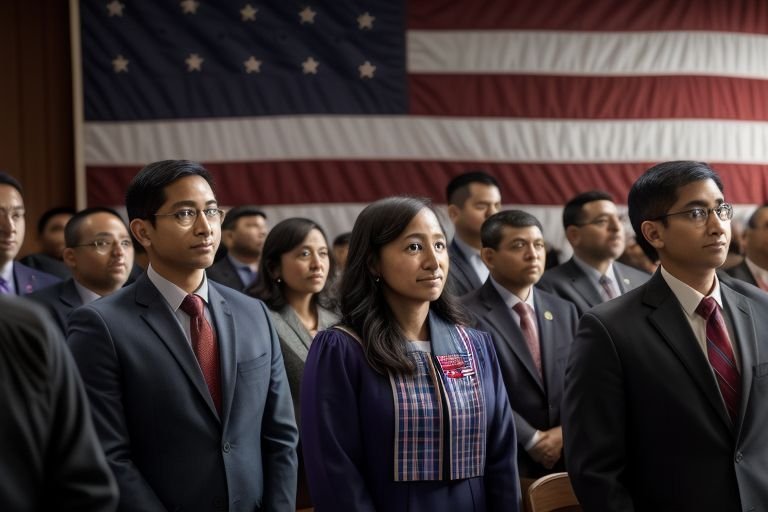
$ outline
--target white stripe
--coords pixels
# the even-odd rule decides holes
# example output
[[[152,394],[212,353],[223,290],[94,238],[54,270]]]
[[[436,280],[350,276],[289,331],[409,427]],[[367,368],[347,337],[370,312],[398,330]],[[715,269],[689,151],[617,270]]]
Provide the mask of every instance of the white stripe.
[[[338,159],[357,159],[510,162],[647,162],[688,159],[718,162],[768,164],[768,122],[717,120],[563,120],[448,118],[424,117],[316,116],[146,122],[88,122],[85,127],[85,160],[88,165],[138,165],[169,158],[183,158],[208,162]]]
[[[768,36],[742,33],[708,32],[578,32],[539,31],[410,31],[407,35],[407,65],[409,73],[510,73],[576,75],[710,75],[768,79]]]

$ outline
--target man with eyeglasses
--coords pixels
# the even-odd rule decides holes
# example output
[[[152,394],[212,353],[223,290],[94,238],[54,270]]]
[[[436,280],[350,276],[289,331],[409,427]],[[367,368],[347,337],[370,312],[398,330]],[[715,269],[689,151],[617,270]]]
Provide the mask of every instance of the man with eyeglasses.
[[[134,255],[133,246],[126,225],[117,212],[107,208],[95,207],[83,210],[75,214],[67,223],[64,230],[65,246],[62,256],[72,275],[70,279],[31,294],[26,297],[41,304],[49,311],[64,335],[66,335],[68,317],[73,309],[115,292],[123,286],[128,278],[133,265]]]
[[[197,162],[169,160],[149,164],[134,177],[125,196],[132,236],[145,248],[150,262],[147,271],[132,284],[107,297],[76,309],[69,318],[68,343],[83,377],[92,406],[96,429],[120,489],[120,511],[149,512],[175,510],[199,511],[230,510],[294,512],[297,475],[296,449],[298,433],[278,338],[264,303],[206,279],[205,269],[212,264],[220,241],[222,216],[208,171]]]
[[[585,511],[635,510],[743,511],[764,509],[768,501],[768,428],[768,297],[761,292],[745,293],[716,274],[728,254],[733,208],[725,201],[721,179],[706,163],[687,161],[661,163],[646,171],[634,184],[628,197],[629,215],[641,246],[651,259],[660,259],[660,268],[647,283],[618,298],[596,307],[582,315],[566,372],[563,417],[566,465],[575,491]]]
[[[54,284],[61,280],[57,277],[39,270],[34,269],[14,260],[23,244],[25,235],[25,210],[21,185],[15,178],[4,172],[0,172],[0,295],[25,295]]]
[[[764,291],[768,291],[768,202],[757,208],[748,219],[743,238],[745,251],[745,259],[737,265],[724,271],[733,277],[758,287]]]
[[[625,245],[624,218],[620,215],[612,198],[607,192],[593,190],[579,194],[567,202],[563,210],[563,224],[566,236],[573,249],[573,255],[571,259],[546,271],[537,285],[541,289],[548,291],[574,303],[580,316],[592,307],[618,296],[638,286],[648,280],[649,274],[615,261],[623,253]]]

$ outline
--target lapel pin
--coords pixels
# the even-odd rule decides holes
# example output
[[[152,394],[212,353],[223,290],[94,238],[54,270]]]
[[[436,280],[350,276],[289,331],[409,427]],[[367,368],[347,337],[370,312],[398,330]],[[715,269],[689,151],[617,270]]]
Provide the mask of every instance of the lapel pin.
[[[629,285],[630,284],[630,280],[627,278],[623,278],[622,280],[625,285]]]
[[[553,320],[553,314],[549,311],[548,310],[544,312],[544,318],[549,321]]]

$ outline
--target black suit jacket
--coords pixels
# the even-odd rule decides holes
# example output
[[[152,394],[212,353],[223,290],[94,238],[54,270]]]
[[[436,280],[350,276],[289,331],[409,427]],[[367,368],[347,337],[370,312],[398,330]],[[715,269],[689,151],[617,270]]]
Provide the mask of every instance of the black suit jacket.
[[[735,278],[746,282],[754,286],[759,286],[754,276],[749,268],[746,263],[746,261],[742,261],[737,265],[725,270],[726,273]]]
[[[228,257],[225,256],[206,270],[206,273],[209,279],[225,285],[229,287],[240,291],[244,291],[248,285],[244,284],[236,269]]]
[[[55,276],[62,280],[71,277],[71,272],[68,266],[62,261],[51,257],[43,253],[34,253],[20,259],[20,262],[30,268],[44,272]]]
[[[452,241],[448,248],[448,252],[450,260],[449,273],[447,287],[455,296],[459,297],[464,295],[481,287],[483,283],[481,281],[471,264],[466,258],[461,250],[457,246],[455,241]]]
[[[743,295],[721,280],[724,311],[732,326],[740,358],[743,393],[740,413],[736,425],[732,425],[725,409],[711,367],[697,341],[677,299],[658,271],[646,285],[586,312],[580,322],[566,373],[563,415],[566,462],[576,494],[586,511],[649,511],[678,510],[715,511],[768,510],[768,429],[764,428],[768,421],[768,294]]]
[[[68,317],[72,310],[82,305],[82,300],[74,284],[74,280],[71,278],[25,296],[25,297],[44,306],[58,326],[64,336],[66,335]]]
[[[547,291],[572,302],[576,307],[580,316],[593,307],[605,301],[590,279],[572,258],[565,262],[546,271],[537,285],[541,289]],[[613,262],[613,268],[622,294],[644,283],[650,278],[649,274],[618,262]]]
[[[541,349],[543,380],[539,376],[521,330],[507,306],[489,279],[480,289],[463,297],[461,301],[472,314],[476,328],[491,334],[499,360],[502,375],[513,412],[519,440],[526,441],[531,438],[536,430],[546,430],[560,425],[560,416],[565,368],[578,319],[578,315],[573,304],[541,290],[534,290],[534,302]],[[551,472],[564,470],[561,464],[550,471],[535,462],[521,444],[518,448],[518,464],[520,477],[535,478]]]
[[[298,433],[279,342],[264,303],[209,280],[209,309],[216,333],[220,356],[222,403],[221,416],[217,413],[197,361],[177,317],[145,273],[134,284],[71,312],[67,340],[79,367],[91,401],[97,433],[120,486],[121,511],[162,512],[177,510],[206,512],[216,510],[293,512],[295,505]]]

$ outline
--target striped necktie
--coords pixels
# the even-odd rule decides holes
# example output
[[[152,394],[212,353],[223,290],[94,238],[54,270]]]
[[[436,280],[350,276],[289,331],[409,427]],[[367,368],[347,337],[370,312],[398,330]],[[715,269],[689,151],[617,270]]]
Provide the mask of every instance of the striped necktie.
[[[216,336],[210,324],[204,314],[204,303],[201,297],[190,293],[183,300],[180,309],[190,316],[190,327],[192,347],[201,369],[207,386],[217,411],[221,414],[221,400],[219,354]]]
[[[533,309],[527,303],[519,302],[512,307],[520,317],[520,327],[527,346],[531,354],[535,366],[540,377],[542,376],[541,352],[538,335],[535,324],[535,319]]]
[[[2,277],[0,277],[0,295],[10,295],[11,293],[7,280],[6,280]]]

